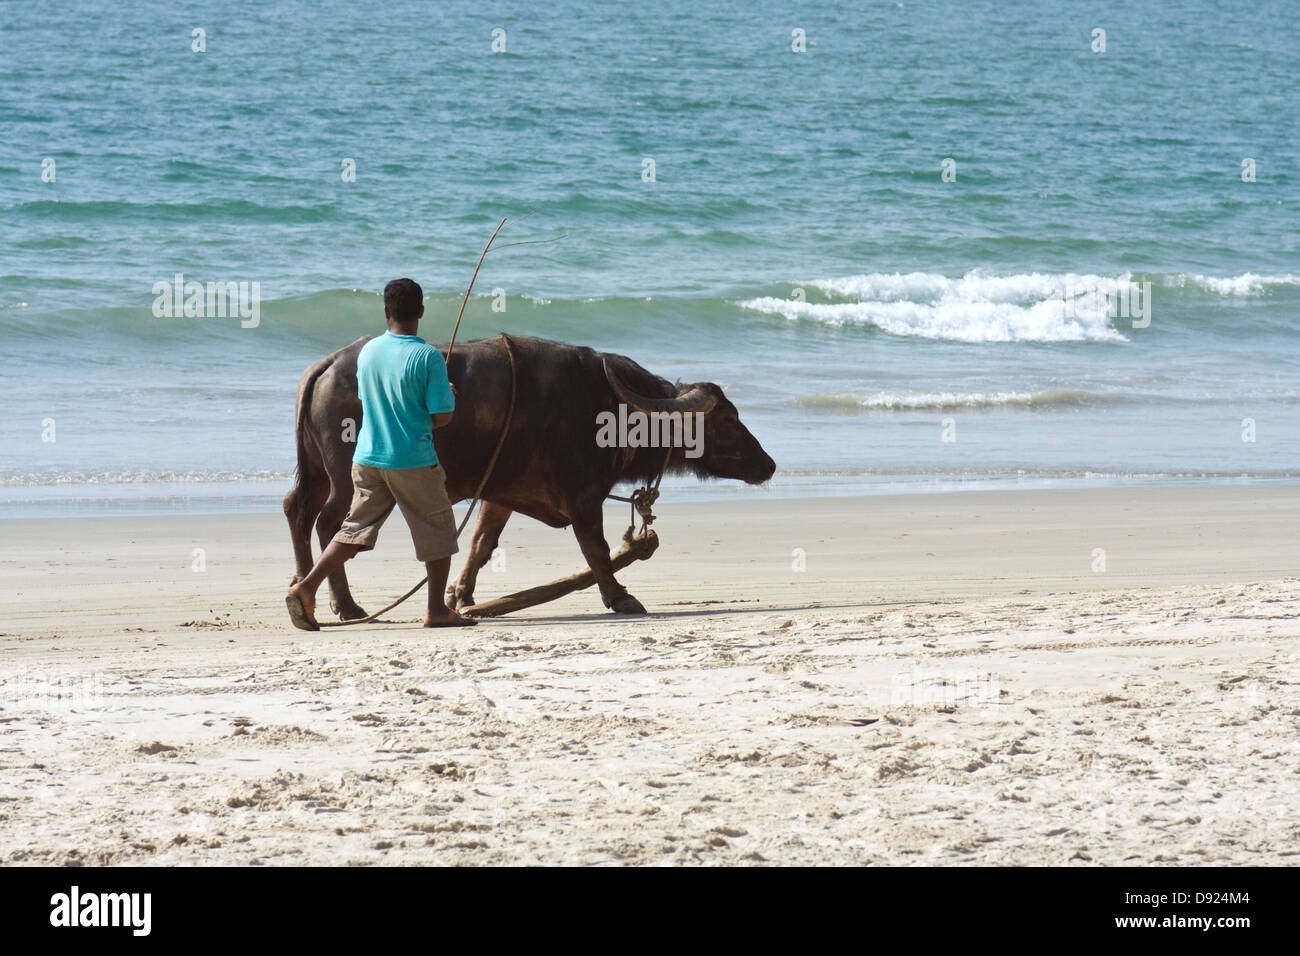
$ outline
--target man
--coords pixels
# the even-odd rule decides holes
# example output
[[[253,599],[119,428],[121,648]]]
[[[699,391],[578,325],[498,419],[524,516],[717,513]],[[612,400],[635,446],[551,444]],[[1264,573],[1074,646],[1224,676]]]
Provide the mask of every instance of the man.
[[[442,601],[452,554],[457,553],[456,529],[442,469],[433,444],[432,431],[451,422],[456,398],[441,354],[416,334],[424,310],[421,287],[408,277],[389,282],[383,297],[388,332],[369,341],[358,355],[357,376],[363,416],[351,467],[355,493],[346,519],[309,574],[291,588],[285,600],[294,626],[306,630],[319,630],[314,614],[316,593],[321,583],[355,554],[374,548],[380,528],[396,505],[410,527],[417,558],[426,564],[429,592],[425,627],[473,626],[478,622],[449,609]]]

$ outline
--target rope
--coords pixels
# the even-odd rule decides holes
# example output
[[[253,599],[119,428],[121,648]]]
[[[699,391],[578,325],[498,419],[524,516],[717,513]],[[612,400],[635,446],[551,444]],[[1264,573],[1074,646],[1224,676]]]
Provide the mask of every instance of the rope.
[[[664,460],[654,481],[648,485],[637,489],[628,497],[612,494],[607,495],[608,499],[629,502],[631,508],[629,526],[622,539],[631,543],[637,515],[641,516],[642,526],[638,536],[644,537],[650,524],[656,519],[651,510],[660,495],[659,486],[670,461],[672,450],[670,445]]]
[[[457,538],[464,529],[481,497],[483,491],[499,457],[510,429],[516,404],[517,384],[517,372],[516,361],[510,338],[502,331],[499,336],[505,348],[511,372],[511,399],[503,428],[483,476],[477,488],[469,509],[457,530]]]
[[[502,450],[511,426],[516,403],[517,387],[517,369],[515,357],[510,338],[502,331],[499,335],[505,348],[511,372],[511,398],[505,422],[489,462],[475,492],[469,508],[456,533],[457,539],[461,535],[480,500],[484,490]],[[428,581],[428,574],[402,596],[381,610],[360,619],[332,622],[317,622],[321,628],[347,626],[369,623],[401,604],[421,589]],[[448,358],[451,350],[449,346]]]

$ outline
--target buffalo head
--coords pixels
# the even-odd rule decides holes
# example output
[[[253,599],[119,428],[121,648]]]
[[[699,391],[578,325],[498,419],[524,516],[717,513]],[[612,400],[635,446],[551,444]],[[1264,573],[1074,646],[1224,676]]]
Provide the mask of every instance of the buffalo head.
[[[762,484],[771,478],[775,470],[775,463],[741,421],[734,405],[728,400],[719,386],[710,382],[676,385],[676,396],[660,397],[646,396],[634,391],[622,382],[612,366],[606,361],[605,374],[616,395],[630,407],[647,415],[680,413],[684,415],[697,413],[703,415],[704,425],[702,452],[698,458],[685,458],[685,468],[699,477],[742,480],[750,484]]]

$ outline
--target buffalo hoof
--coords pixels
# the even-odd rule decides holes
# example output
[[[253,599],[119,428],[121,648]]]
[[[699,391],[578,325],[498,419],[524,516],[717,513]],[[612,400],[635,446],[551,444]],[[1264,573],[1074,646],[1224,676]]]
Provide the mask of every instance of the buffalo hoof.
[[[354,602],[347,605],[341,606],[337,603],[331,600],[331,608],[338,615],[339,619],[345,621],[362,619],[368,616],[366,611]]]
[[[459,610],[466,607],[472,606],[474,603],[473,593],[465,590],[459,587],[449,587],[445,593],[445,605],[452,610]]]
[[[645,608],[636,598],[629,594],[623,594],[612,601],[610,608],[613,612],[621,614],[631,614],[638,615],[647,613]]]

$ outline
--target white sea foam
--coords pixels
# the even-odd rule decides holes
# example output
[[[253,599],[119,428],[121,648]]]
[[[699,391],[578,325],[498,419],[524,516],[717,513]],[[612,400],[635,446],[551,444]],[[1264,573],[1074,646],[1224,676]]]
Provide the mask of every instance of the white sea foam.
[[[738,303],[744,308],[837,326],[870,326],[894,335],[969,342],[1015,342],[1128,341],[1112,323],[1111,308],[1114,298],[1129,295],[1134,287],[1130,275],[1110,276],[1035,273],[993,277],[973,271],[958,279],[932,273],[872,274],[812,281],[805,284],[832,298],[845,298],[847,302],[809,302],[796,298],[761,297]]]
[[[1103,396],[1075,390],[970,392],[884,391],[865,393],[858,392],[803,396],[794,401],[802,407],[815,409],[849,411],[862,409],[875,410],[937,410],[961,408],[1002,407],[1034,407],[1084,403],[1104,400]]]
[[[1174,277],[1177,280],[1187,280],[1204,289],[1222,295],[1242,296],[1257,295],[1263,292],[1267,285],[1300,285],[1300,276],[1290,274],[1284,275],[1261,275],[1249,272],[1237,276],[1217,277],[1196,274]],[[1176,285],[1183,285],[1183,281],[1176,281]]]
[[[293,473],[268,470],[237,472],[214,470],[202,472],[181,472],[167,471],[147,472],[109,471],[97,472],[74,471],[63,473],[25,473],[0,475],[0,488],[58,486],[160,484],[183,484],[281,482],[293,480]]]

